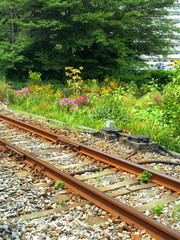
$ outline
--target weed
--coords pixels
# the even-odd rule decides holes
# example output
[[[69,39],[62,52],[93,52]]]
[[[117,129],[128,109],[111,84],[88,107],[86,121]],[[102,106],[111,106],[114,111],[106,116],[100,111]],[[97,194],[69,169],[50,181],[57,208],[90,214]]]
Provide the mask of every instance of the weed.
[[[110,197],[112,197],[112,193],[108,193],[106,194]]]
[[[80,74],[81,76],[81,70],[83,70],[83,69],[82,65],[81,67],[78,68],[80,69],[76,69],[72,67],[65,67],[65,72],[66,76],[70,78],[71,79],[67,80],[67,85],[68,83],[69,89],[71,89],[73,91],[74,95],[76,95],[80,94],[82,90],[82,86],[84,85],[84,81],[81,77]]]
[[[120,181],[124,181],[125,179],[125,177],[121,177],[120,180]]]
[[[151,168],[155,171],[156,171],[160,172],[161,170],[161,168],[155,167]]]
[[[172,208],[173,210],[172,215],[172,219],[173,221],[178,223],[180,218],[180,204],[175,204],[177,203],[173,204]]]
[[[87,178],[85,181],[85,184],[89,184],[90,182],[89,178],[88,180]]]
[[[159,216],[160,216],[161,213],[164,207],[164,204],[156,204],[156,205],[153,209],[154,213]]]
[[[155,192],[152,192],[148,195],[151,197],[153,197],[157,195],[159,193]]]
[[[11,88],[5,77],[2,77],[2,79],[0,79],[0,101],[4,102],[5,105],[5,102],[9,101],[9,96],[11,92]]]
[[[96,178],[98,183],[100,183],[102,180],[102,170],[99,170],[99,172],[97,178]]]
[[[30,69],[28,73],[29,73],[29,82],[33,84],[37,84],[37,85],[41,83],[42,79],[41,81],[41,76],[42,74],[38,72],[32,72]]]
[[[109,183],[112,184],[114,183],[114,179],[112,178],[110,178]]]
[[[140,180],[144,182],[150,182],[150,177],[151,179],[152,175],[151,173],[147,171],[143,171],[143,172],[139,174],[138,180]]]
[[[63,206],[67,203],[66,202],[65,200],[61,200],[60,203],[61,206]]]
[[[62,189],[64,187],[64,183],[59,181],[56,181],[56,183],[54,185],[55,188],[58,189]]]
[[[97,178],[97,182],[100,183],[102,180],[102,176],[100,174]]]

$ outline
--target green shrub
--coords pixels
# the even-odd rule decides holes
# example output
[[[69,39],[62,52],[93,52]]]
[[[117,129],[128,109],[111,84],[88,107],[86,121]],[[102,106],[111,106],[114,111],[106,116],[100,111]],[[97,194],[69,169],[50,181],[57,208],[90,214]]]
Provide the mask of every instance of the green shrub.
[[[28,73],[29,73],[29,82],[35,85],[39,85],[40,84],[42,80],[41,81],[41,76],[42,74],[38,72],[32,72],[30,69]]]
[[[154,213],[159,216],[160,216],[161,213],[164,207],[164,204],[156,204],[156,205],[153,209]]]
[[[54,185],[55,188],[58,189],[62,189],[64,187],[64,183],[59,181],[56,181]]]
[[[174,71],[172,70],[167,71],[161,70],[157,69],[159,70],[152,70],[150,71],[151,75],[151,79],[155,79],[155,80],[157,83],[159,87],[161,87],[167,84],[172,81],[172,76],[173,78]]]
[[[117,98],[110,94],[107,94],[102,96],[97,100],[99,100],[98,103],[94,102],[93,104],[92,102],[90,103],[94,105],[92,112],[92,118],[95,119],[104,119],[104,121],[110,119],[116,121],[119,125],[119,122],[123,122],[124,123],[129,122],[131,118],[129,113],[128,113],[127,109],[123,104],[122,100]]]
[[[143,172],[139,174],[138,180],[140,180],[144,182],[150,182],[150,177],[151,179],[152,175],[151,173],[147,171],[143,171]]]
[[[164,89],[164,95],[162,104],[163,116],[164,122],[169,125],[172,131],[174,132],[175,136],[176,136],[180,135],[180,127],[179,129],[180,123],[180,78],[174,78],[172,82],[167,85]]]

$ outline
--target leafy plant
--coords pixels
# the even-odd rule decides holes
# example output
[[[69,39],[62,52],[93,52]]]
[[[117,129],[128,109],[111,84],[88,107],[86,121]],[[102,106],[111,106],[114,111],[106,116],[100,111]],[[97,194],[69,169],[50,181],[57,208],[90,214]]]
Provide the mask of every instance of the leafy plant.
[[[58,189],[62,189],[64,187],[64,183],[59,181],[56,181],[56,183],[54,185],[55,188]]]
[[[115,178],[110,178],[109,183],[112,184],[113,184],[115,180],[113,179]]]
[[[97,182],[100,183],[102,180],[102,176],[100,174],[97,178]]]
[[[98,173],[97,180],[97,181],[99,184],[102,180],[102,171],[101,169]]]
[[[151,168],[155,171],[160,172],[161,170],[160,166],[159,168],[157,167],[156,167]]]
[[[60,203],[61,206],[63,206],[67,203],[66,202],[65,200],[61,200]]]
[[[80,105],[85,104],[88,102],[88,98],[85,96],[78,98],[74,100],[68,99],[70,98],[65,98],[59,101],[60,108],[58,109],[65,110],[67,113],[70,110],[79,109],[80,107]]]
[[[174,203],[171,208],[172,210],[172,219],[173,221],[178,223],[180,218],[180,204]]]
[[[84,81],[82,79],[80,75],[81,74],[81,70],[83,70],[83,69],[82,65],[81,67],[78,68],[80,69],[76,69],[72,67],[65,67],[65,72],[66,76],[67,76],[71,79],[67,80],[67,81],[69,88],[72,89],[73,93],[76,95],[80,94],[80,93],[82,89],[82,85],[84,85]]]
[[[143,86],[141,86],[145,89],[144,90],[146,93],[151,92],[155,92],[159,90],[159,85],[158,87],[157,81],[155,81],[154,77],[152,80],[147,83],[149,84],[143,84]]]
[[[90,180],[88,179],[87,178],[84,182],[86,183],[84,184],[89,184]]]
[[[40,84],[42,80],[41,81],[41,76],[42,74],[38,72],[32,72],[30,69],[28,73],[29,73],[29,82],[35,85],[36,85]]]
[[[157,195],[158,194],[155,190],[155,192],[152,192],[148,195],[151,197],[153,197]]]
[[[153,209],[154,213],[159,216],[161,213],[164,207],[164,204],[156,204],[156,205]]]
[[[120,180],[120,181],[124,181],[125,179],[125,177],[121,177]]]
[[[180,124],[180,104],[179,106],[180,98],[180,85],[170,85],[165,88],[163,101],[162,108],[163,112],[163,116],[164,122],[170,126],[178,134],[180,134],[179,126]]]
[[[10,85],[7,81],[5,77],[6,76],[2,76],[2,78],[0,75],[0,101],[5,102],[7,102],[9,99],[9,95],[11,90],[11,86]]]
[[[126,107],[123,106],[123,104],[122,99],[119,99],[119,96],[112,96],[112,94],[106,93],[107,94],[103,94],[97,99],[93,99],[95,100],[90,103],[94,106],[92,110],[92,118],[96,119],[110,119],[115,120],[119,122],[125,122],[123,123],[129,122],[131,118],[130,117]]]
[[[150,177],[151,179],[152,175],[151,173],[147,171],[143,171],[143,172],[139,174],[138,180],[140,180],[144,182],[150,182]]]

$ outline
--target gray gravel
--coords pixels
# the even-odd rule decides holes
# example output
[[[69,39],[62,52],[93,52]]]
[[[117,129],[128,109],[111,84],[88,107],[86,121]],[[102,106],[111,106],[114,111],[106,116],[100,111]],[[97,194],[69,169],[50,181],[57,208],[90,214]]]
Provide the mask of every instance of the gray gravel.
[[[57,239],[61,240],[66,239],[70,239],[74,240],[81,239],[90,239],[94,240],[99,239],[105,239],[119,240],[134,239],[153,240],[144,230],[138,230],[119,220],[114,220],[103,210],[94,205],[89,203],[80,197],[76,196],[64,189],[55,189],[50,179],[45,177],[40,179],[38,175],[30,173],[30,168],[24,165],[19,165],[6,156],[1,156],[0,175],[0,181],[1,185],[0,192],[0,201],[1,205],[0,212],[0,240],[8,240],[12,239],[27,240],[36,240],[49,239],[53,240]]]

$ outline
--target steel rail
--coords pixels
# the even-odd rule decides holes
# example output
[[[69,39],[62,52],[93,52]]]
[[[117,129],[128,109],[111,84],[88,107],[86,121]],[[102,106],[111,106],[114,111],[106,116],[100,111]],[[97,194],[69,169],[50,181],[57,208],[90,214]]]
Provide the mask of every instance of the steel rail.
[[[180,239],[180,233],[173,230],[143,214],[132,208],[116,200],[94,188],[65,173],[54,167],[26,152],[7,142],[0,138],[0,144],[6,148],[20,155],[21,160],[23,157],[23,162],[35,168],[47,176],[56,181],[60,181],[64,182],[66,187],[70,190],[73,191],[89,201],[93,203],[108,212],[112,214],[114,217],[119,218],[129,224],[141,229],[146,229],[151,235],[159,240],[176,240]]]
[[[34,133],[47,139],[54,142],[61,142],[64,144],[66,144],[72,148],[73,148],[83,154],[91,157],[101,161],[115,167],[136,175],[138,175],[144,171],[148,171],[152,174],[151,181],[159,185],[161,185],[167,188],[179,193],[180,191],[180,180],[176,178],[161,173],[140,165],[121,158],[111,155],[101,151],[71,140],[61,136],[42,129],[42,128],[37,127],[32,125],[30,125],[18,120],[12,119],[6,116],[0,114],[0,120],[2,120],[14,125],[18,127]]]

